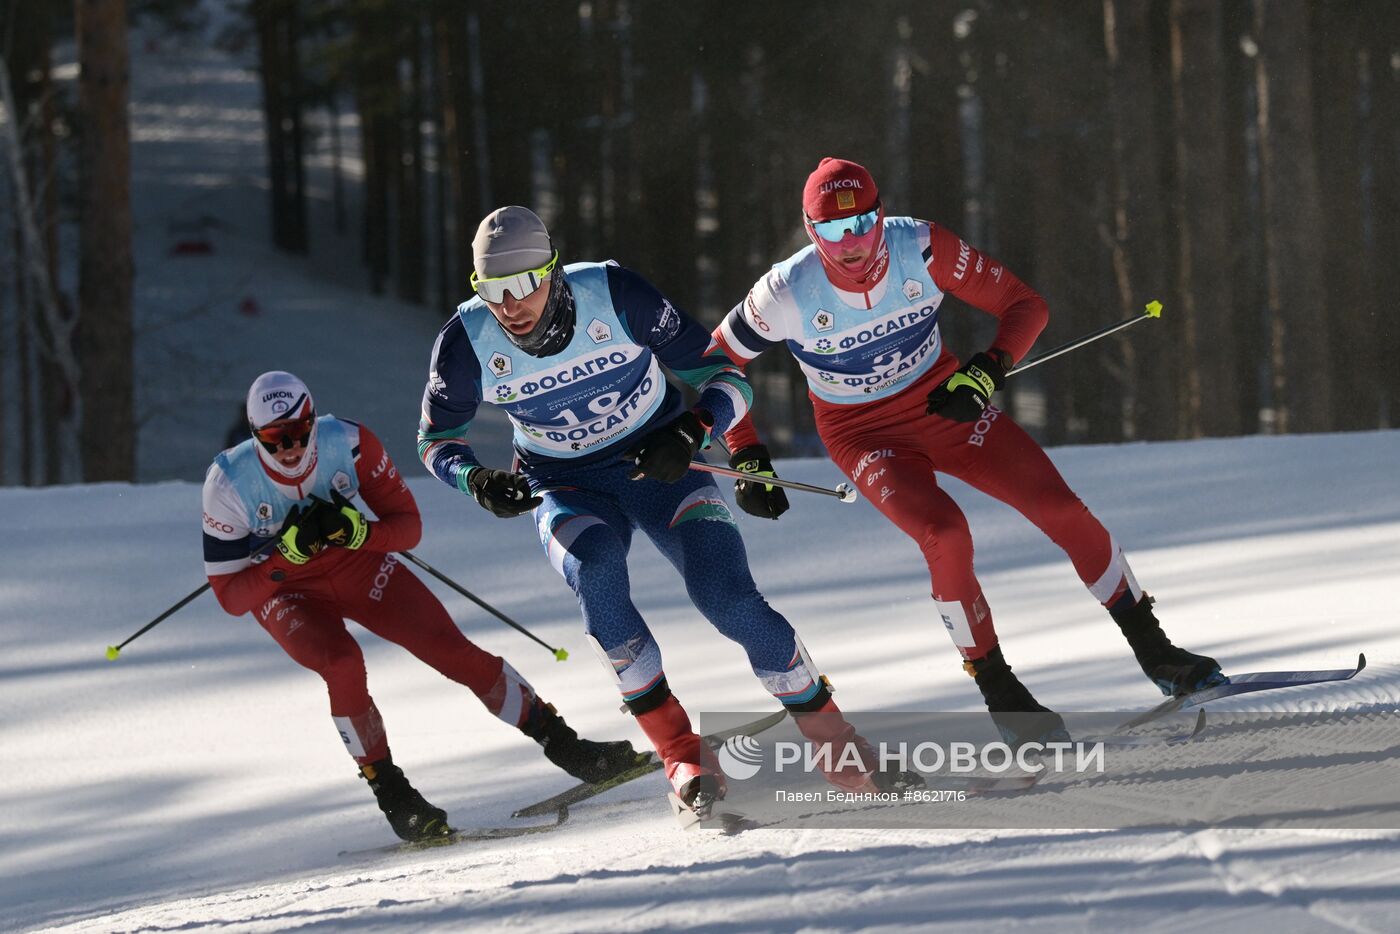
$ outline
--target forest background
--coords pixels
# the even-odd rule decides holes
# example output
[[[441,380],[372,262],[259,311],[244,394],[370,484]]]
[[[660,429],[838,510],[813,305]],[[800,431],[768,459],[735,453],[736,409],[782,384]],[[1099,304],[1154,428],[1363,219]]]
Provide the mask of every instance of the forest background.
[[[336,269],[340,282],[396,300],[394,313],[440,322],[468,293],[471,237],[481,216],[502,203],[526,203],[545,217],[565,262],[612,258],[639,271],[710,327],[768,267],[806,244],[800,224],[800,185],[822,155],[842,155],[870,166],[888,212],[937,221],[1004,262],[1048,299],[1052,314],[1040,350],[1163,301],[1164,317],[1015,380],[1003,403],[1046,444],[1375,429],[1400,421],[1400,334],[1389,307],[1400,290],[1400,4],[1378,0],[871,1],[854,7],[802,2],[381,0],[74,0],[4,0],[0,124],[0,329],[0,480],[10,485],[135,478],[141,368],[133,351],[142,311],[134,306],[132,249],[128,42],[141,23],[237,52],[261,82],[267,238],[288,255],[311,253],[318,237],[352,238]],[[752,366],[761,431],[781,455],[820,453],[801,376],[787,354],[770,354]],[[963,358],[986,345],[995,322],[950,300],[941,318],[948,345]],[[310,161],[327,167],[329,186],[307,185]]]

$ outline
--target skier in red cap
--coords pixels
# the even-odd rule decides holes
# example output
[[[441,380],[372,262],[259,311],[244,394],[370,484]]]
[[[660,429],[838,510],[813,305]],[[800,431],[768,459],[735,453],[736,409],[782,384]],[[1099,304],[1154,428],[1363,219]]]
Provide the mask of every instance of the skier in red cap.
[[[910,217],[887,217],[872,175],[858,163],[827,157],[808,178],[803,193],[804,226],[812,243],[766,273],[714,331],[713,337],[741,367],[769,348],[785,341],[807,378],[818,431],[832,459],[885,517],[918,542],[928,564],[936,607],[1007,742],[1028,742],[1064,734],[1063,719],[1040,705],[1010,670],[999,645],[990,610],[974,573],[972,539],[962,510],[936,482],[935,471],[953,476],[1017,509],[1065,550],[1081,580],[1121,628],[1145,674],[1167,695],[1182,694],[1225,681],[1216,660],[1175,647],[1163,632],[1119,545],[1068,486],[1041,447],[991,400],[1012,367],[1027,354],[1049,318],[1045,300],[1003,266],[940,225]],[[961,363],[943,344],[938,323],[945,292],[997,317],[1000,325],[989,347]],[[771,458],[747,418],[725,433],[733,467],[772,475]],[[781,488],[741,480],[735,485],[738,504],[750,514],[776,519],[789,506]]]

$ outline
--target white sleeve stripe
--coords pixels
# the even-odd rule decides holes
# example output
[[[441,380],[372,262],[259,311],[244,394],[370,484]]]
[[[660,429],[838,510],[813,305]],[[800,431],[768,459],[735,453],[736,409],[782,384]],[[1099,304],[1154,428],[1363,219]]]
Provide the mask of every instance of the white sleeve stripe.
[[[761,350],[752,350],[744,345],[740,338],[735,334],[730,317],[726,316],[719,327],[727,349],[737,358],[739,362],[746,363],[760,356]]]

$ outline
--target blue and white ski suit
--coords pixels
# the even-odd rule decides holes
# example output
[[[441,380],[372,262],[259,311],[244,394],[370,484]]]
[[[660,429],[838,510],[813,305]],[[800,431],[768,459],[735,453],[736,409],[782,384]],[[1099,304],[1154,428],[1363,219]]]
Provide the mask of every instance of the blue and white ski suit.
[[[578,596],[588,635],[608,665],[625,700],[632,704],[665,683],[660,648],[632,602],[626,559],[634,530],[640,529],[681,574],[691,601],[721,633],[742,645],[764,687],[786,705],[810,702],[822,689],[790,624],[768,605],[756,589],[734,519],[709,474],[692,471],[675,484],[627,480],[632,464],[621,456],[648,434],[684,412],[682,393],[666,381],[661,365],[695,388],[716,437],[746,414],[752,392],[741,370],[711,344],[709,333],[636,273],[611,263],[578,263],[563,268],[575,305],[576,331],[565,349],[546,357],[534,357],[514,346],[479,297],[463,303],[439,333],[423,400],[418,443],[421,460],[440,480],[466,492],[469,473],[480,465],[466,438],[470,424],[482,401],[502,407],[513,424],[517,467],[544,502],[533,511],[541,542],[552,564]]]

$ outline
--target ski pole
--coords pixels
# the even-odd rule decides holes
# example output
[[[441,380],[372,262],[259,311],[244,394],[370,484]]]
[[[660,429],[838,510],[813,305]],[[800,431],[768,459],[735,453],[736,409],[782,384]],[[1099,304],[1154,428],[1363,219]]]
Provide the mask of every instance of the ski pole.
[[[552,647],[530,631],[472,593],[409,551],[401,551],[399,554],[473,602],[478,606],[547,649],[561,662],[567,660],[569,653],[563,648]]]
[[[212,585],[207,581],[123,641],[117,645],[109,645],[106,650],[106,657],[109,661],[117,659],[122,648],[172,615],[209,589]]]
[[[692,460],[691,469],[728,477],[752,481],[769,485],[834,497],[844,503],[853,503],[857,497],[855,490],[845,483],[840,483],[833,489],[756,473],[752,473]]]
[[[1063,345],[1012,368],[1006,375],[1016,374],[1130,326],[1140,321],[1150,318],[1159,318],[1163,305],[1154,299],[1147,304],[1143,313],[1115,324],[1107,326]]]
[[[122,648],[174,614],[212,587],[207,579],[202,585],[177,602],[116,646],[109,645],[106,650],[106,658],[110,661],[117,659]],[[277,543],[275,538],[265,543],[250,554],[250,558],[257,557]]]

